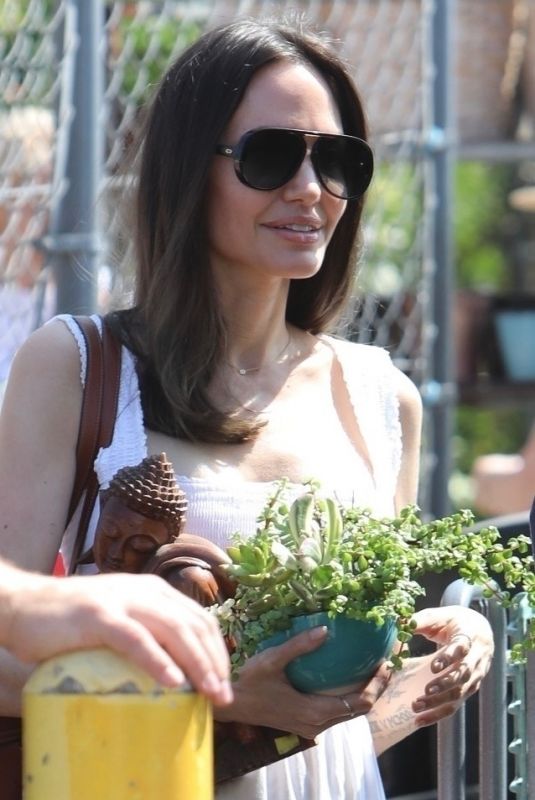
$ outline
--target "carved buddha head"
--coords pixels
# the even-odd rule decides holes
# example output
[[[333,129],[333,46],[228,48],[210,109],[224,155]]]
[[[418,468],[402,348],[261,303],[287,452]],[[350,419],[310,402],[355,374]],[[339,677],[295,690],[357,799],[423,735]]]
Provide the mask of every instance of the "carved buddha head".
[[[138,465],[124,467],[115,474],[108,488],[101,493],[101,510],[93,547],[94,561],[101,572],[140,572],[159,547],[175,540],[184,522],[187,506],[186,497],[177,485],[172,466],[165,454],[148,456]]]

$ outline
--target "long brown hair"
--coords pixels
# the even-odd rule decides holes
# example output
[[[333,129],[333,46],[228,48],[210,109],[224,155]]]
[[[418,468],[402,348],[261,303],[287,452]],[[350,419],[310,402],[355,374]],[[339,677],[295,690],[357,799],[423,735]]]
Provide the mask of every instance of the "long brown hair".
[[[205,33],[179,57],[164,76],[150,108],[142,136],[135,229],[137,256],[137,285],[135,309],[115,314],[113,323],[120,336],[137,355],[146,426],[177,437],[195,441],[240,442],[255,435],[256,425],[229,418],[212,404],[207,388],[224,353],[225,327],[218,305],[209,262],[206,203],[207,180],[215,148],[257,70],[278,60],[310,64],[329,85],[341,116],[344,133],[366,139],[367,133],[362,103],[344,64],[317,34],[286,24],[243,19]],[[334,323],[350,295],[356,269],[356,250],[363,200],[350,200],[329,244],[321,269],[311,278],[291,281],[286,316],[289,323],[314,334],[325,330]]]

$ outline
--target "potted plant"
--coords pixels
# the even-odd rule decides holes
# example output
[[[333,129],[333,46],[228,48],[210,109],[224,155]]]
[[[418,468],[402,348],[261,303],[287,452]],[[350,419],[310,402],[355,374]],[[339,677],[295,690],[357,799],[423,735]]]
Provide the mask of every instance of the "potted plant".
[[[408,506],[395,518],[376,518],[366,509],[340,506],[332,497],[324,497],[317,482],[309,481],[305,493],[289,504],[287,500],[287,481],[278,482],[258,518],[257,533],[248,539],[237,533],[227,551],[233,562],[225,568],[236,582],[235,596],[211,608],[232,646],[231,658],[235,669],[257,651],[279,642],[310,625],[327,624],[330,637],[322,647],[291,662],[286,670],[289,680],[302,691],[328,690],[363,680],[387,657],[395,668],[401,667],[406,648],[391,652],[395,641],[405,644],[412,635],[416,599],[425,592],[417,579],[427,573],[453,570],[470,583],[484,586],[484,594],[510,605],[512,589],[523,590],[535,606],[535,575],[528,537],[519,536],[502,545],[497,528],[487,527],[468,533],[467,529],[473,522],[473,515],[468,509],[430,522],[422,521],[417,506]],[[515,657],[522,657],[527,646],[535,648],[535,622],[525,643],[515,649]]]

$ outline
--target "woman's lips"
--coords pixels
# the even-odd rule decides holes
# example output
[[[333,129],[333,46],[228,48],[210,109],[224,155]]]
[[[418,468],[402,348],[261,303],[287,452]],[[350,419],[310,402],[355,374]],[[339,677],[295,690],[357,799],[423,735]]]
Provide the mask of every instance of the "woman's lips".
[[[318,242],[321,234],[321,226],[304,223],[286,222],[277,223],[268,223],[265,227],[279,237],[288,241],[308,244]]]

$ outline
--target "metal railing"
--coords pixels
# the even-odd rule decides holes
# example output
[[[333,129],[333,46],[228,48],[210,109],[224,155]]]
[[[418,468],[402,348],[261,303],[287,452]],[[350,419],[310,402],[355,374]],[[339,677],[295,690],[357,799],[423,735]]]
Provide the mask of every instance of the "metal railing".
[[[509,658],[510,648],[524,636],[532,610],[527,603],[525,595],[517,595],[511,608],[506,611],[497,601],[482,598],[482,589],[458,580],[448,586],[442,597],[442,605],[476,606],[487,618],[493,631],[495,642],[495,654],[491,668],[479,691],[479,745],[478,750],[479,772],[479,800],[505,800],[513,795],[518,800],[530,800],[530,786],[535,787],[535,758],[529,758],[529,745],[535,746],[535,654],[529,656],[526,664],[511,664]],[[467,800],[467,790],[465,777],[467,753],[466,742],[466,713],[464,705],[454,716],[440,722],[438,728],[438,800]],[[512,716],[512,739],[508,742],[508,714]]]

